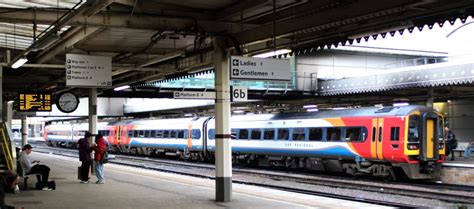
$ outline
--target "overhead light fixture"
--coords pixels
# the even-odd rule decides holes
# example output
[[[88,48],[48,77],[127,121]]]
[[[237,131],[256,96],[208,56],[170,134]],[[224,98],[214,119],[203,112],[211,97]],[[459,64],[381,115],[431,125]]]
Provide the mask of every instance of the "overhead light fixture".
[[[402,106],[407,106],[410,104],[407,102],[402,102],[398,103],[393,103],[393,106],[397,107]]]
[[[26,57],[22,57],[16,61],[11,67],[14,69],[16,69],[24,65],[28,60]]]
[[[246,111],[242,110],[234,110],[233,113],[238,114],[244,113]]]
[[[317,108],[311,108],[306,110],[308,111],[306,112],[315,112],[320,110]]]
[[[252,57],[259,58],[266,58],[274,56],[276,56],[289,53],[292,51],[288,49],[280,49],[282,50],[278,50],[265,53],[255,55]]]
[[[332,110],[343,110],[348,108],[342,107],[334,107],[336,108],[332,108]]]
[[[317,108],[317,105],[312,104],[310,105],[304,105],[303,108],[308,109],[313,108]]]
[[[125,85],[123,86],[122,86],[114,88],[114,91],[119,91],[124,90],[130,88],[130,86],[129,85]]]

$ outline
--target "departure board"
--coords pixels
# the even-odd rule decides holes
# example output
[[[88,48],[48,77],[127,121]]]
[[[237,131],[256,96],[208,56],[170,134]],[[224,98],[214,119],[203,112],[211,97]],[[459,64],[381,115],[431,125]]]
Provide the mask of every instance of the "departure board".
[[[51,93],[47,93],[41,92],[43,93],[34,92],[26,93],[22,92],[24,93],[19,93],[19,106],[18,110],[20,111],[29,112],[38,112],[36,111],[50,112],[52,107],[52,102],[51,97],[52,99],[52,95]]]

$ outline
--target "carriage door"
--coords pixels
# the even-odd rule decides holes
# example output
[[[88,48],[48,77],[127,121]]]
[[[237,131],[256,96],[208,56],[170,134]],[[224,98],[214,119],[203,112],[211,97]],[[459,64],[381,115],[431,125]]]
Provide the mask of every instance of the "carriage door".
[[[371,155],[373,159],[383,160],[383,127],[384,119],[382,118],[374,118],[372,124],[372,129],[371,148]]]
[[[116,130],[116,144],[118,145],[122,144],[119,142],[121,141],[122,133],[121,135],[122,126],[117,126],[115,132]]]
[[[438,123],[437,118],[433,117],[426,117],[426,121],[425,136],[422,140],[423,142],[421,149],[423,154],[422,158],[426,160],[433,159],[437,159],[439,156],[437,152],[435,151],[439,148],[438,147],[437,131],[441,130],[437,130],[437,125]]]

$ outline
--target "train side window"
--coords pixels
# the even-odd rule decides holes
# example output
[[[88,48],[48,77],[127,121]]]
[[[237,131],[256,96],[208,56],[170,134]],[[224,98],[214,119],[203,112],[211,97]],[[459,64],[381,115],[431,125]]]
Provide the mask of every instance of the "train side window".
[[[309,141],[321,141],[323,136],[323,129],[321,128],[309,128]]]
[[[150,130],[145,130],[144,133],[144,137],[146,138],[150,138]]]
[[[373,127],[372,130],[372,142],[375,142],[376,134],[376,127]]]
[[[391,127],[391,136],[390,140],[393,141],[399,141],[400,129],[400,127]]]
[[[252,129],[251,134],[251,139],[254,140],[260,140],[261,138],[261,130],[259,129]]]
[[[163,133],[163,138],[170,138],[170,131],[168,130],[164,130]]]
[[[143,130],[139,130],[139,136],[140,138],[144,138],[145,134],[145,131]]]
[[[239,129],[231,129],[231,139],[234,140],[238,139],[238,135]]]
[[[416,115],[413,115],[409,117],[409,124],[408,137],[408,141],[411,142],[418,142],[419,140],[420,135],[419,134],[419,126],[420,116]]]
[[[345,140],[348,141],[355,142],[359,141],[363,141],[362,136],[362,128],[360,127],[350,127],[346,128]]]
[[[198,129],[193,129],[192,132],[192,137],[190,138],[195,139],[200,139],[201,137],[201,131]]]
[[[156,138],[163,138],[163,130],[157,130],[156,133]]]
[[[208,134],[208,138],[212,140],[216,139],[215,138],[215,129],[209,129]]]
[[[249,139],[249,130],[247,129],[240,129],[239,132],[239,137],[237,138],[242,139]]]
[[[178,131],[177,138],[181,139],[185,138],[184,135],[184,130],[178,130],[177,133]]]
[[[151,130],[150,132],[150,136],[151,138],[155,138],[156,136],[156,130]]]
[[[279,129],[278,130],[278,138],[276,139],[281,140],[288,140],[289,138],[289,129],[285,128],[281,128]]]
[[[292,140],[295,141],[304,141],[305,139],[305,135],[304,128],[294,128],[292,134]]]
[[[341,128],[327,128],[327,136],[326,141],[340,141],[341,137]]]
[[[108,130],[106,131],[105,132],[106,136],[110,136],[110,131]]]
[[[264,140],[274,140],[275,138],[275,130],[273,129],[264,129]]]
[[[129,130],[128,132],[128,136],[131,137],[133,137],[133,131]]]
[[[171,130],[170,133],[170,138],[175,139],[177,136],[177,130]]]

